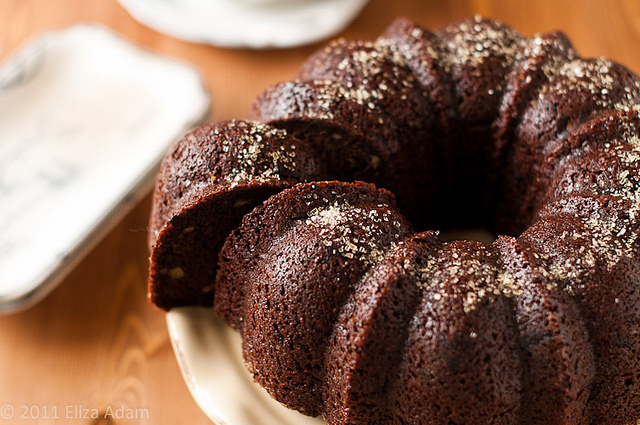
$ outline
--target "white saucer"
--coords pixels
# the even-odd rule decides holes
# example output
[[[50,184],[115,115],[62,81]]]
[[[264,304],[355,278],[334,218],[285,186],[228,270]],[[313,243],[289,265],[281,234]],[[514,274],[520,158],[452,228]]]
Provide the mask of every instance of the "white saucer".
[[[166,316],[169,333],[174,351],[184,378],[191,393],[199,406],[216,425],[321,425],[325,423],[322,419],[308,417],[284,407],[270,397],[268,393],[253,381],[242,360],[240,336],[216,317],[212,310],[199,307],[184,307],[171,309]]]
[[[209,98],[199,73],[189,66],[144,51],[101,26],[80,25],[65,30],[45,34],[30,43],[0,67],[0,218],[0,311],[11,311],[35,301],[50,291],[70,269],[139,197],[147,193],[152,185],[159,161],[171,144],[187,130],[208,116]]]
[[[135,19],[152,28],[175,37],[185,40],[229,47],[266,48],[285,48],[312,43],[331,37],[346,27],[360,12],[369,0],[181,0],[118,0],[121,4]]]

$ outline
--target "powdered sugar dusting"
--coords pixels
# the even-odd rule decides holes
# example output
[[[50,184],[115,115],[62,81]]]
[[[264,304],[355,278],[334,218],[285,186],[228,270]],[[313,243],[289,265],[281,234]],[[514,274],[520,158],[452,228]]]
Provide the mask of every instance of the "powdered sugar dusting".
[[[468,313],[476,309],[478,305],[486,300],[493,301],[499,296],[512,297],[523,295],[523,289],[511,274],[497,266],[497,258],[491,252],[485,251],[482,256],[476,247],[458,243],[459,244],[446,244],[444,250],[437,256],[431,257],[424,266],[418,267],[413,263],[409,262],[404,264],[405,271],[415,279],[417,285],[436,303],[448,298],[459,299],[462,303],[464,312]]]
[[[370,266],[379,262],[395,242],[399,241],[403,231],[403,225],[389,209],[386,204],[371,208],[364,208],[336,200],[331,204],[315,208],[308,213],[305,224],[317,228],[325,246],[332,249],[334,254],[339,255],[349,260],[355,260]]]
[[[445,38],[445,46],[450,53],[443,58],[446,64],[445,69],[449,70],[453,67],[480,67],[489,57],[496,57],[501,58],[502,66],[506,68],[512,64],[525,45],[525,39],[516,32],[504,25],[496,21],[488,22],[477,16],[471,21],[464,21],[457,27],[453,36]]]
[[[296,145],[287,141],[287,134],[284,130],[280,130],[260,123],[250,123],[242,121],[233,121],[228,124],[228,128],[237,130],[238,137],[231,140],[217,129],[213,133],[222,142],[222,150],[225,154],[234,155],[236,166],[221,178],[233,187],[249,181],[261,181],[278,180],[282,177],[281,172],[285,170],[296,171]],[[274,138],[281,139],[282,143],[277,147],[265,146],[265,140]]]

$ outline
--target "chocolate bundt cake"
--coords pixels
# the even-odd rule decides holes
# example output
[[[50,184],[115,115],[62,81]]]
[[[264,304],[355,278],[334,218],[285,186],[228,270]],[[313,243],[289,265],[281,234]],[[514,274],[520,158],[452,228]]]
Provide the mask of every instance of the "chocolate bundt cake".
[[[256,100],[248,120],[204,125],[181,140],[162,164],[152,206],[150,299],[162,309],[193,304],[211,308],[242,335],[244,359],[255,380],[286,406],[308,415],[322,415],[329,424],[557,424],[628,425],[640,421],[640,78],[621,65],[604,59],[582,59],[565,36],[558,32],[526,38],[499,22],[476,17],[454,22],[434,33],[400,17],[374,42],[337,40],[309,57],[294,80],[269,87]],[[491,245],[469,240],[442,240],[436,230],[479,226],[499,235]]]

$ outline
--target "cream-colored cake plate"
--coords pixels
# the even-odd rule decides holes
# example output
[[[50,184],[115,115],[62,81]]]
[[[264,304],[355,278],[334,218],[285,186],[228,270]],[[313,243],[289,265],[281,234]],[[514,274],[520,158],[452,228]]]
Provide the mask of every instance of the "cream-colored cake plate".
[[[152,28],[175,37],[185,40],[229,47],[244,47],[257,49],[268,48],[285,48],[312,43],[331,37],[347,26],[360,12],[369,0],[171,0],[118,0],[121,4],[135,19]]]
[[[310,418],[284,407],[270,397],[268,393],[253,381],[245,367],[242,358],[240,336],[216,317],[212,310],[199,307],[173,308],[166,316],[169,333],[175,354],[187,385],[197,403],[209,418],[218,425],[321,425],[325,422],[318,418]]]
[[[83,255],[138,198],[149,191],[160,160],[170,145],[188,129],[208,116],[209,98],[199,73],[189,66],[142,50],[101,26],[80,25],[38,37],[0,67],[0,232],[0,311],[11,311],[37,300],[51,290]]]

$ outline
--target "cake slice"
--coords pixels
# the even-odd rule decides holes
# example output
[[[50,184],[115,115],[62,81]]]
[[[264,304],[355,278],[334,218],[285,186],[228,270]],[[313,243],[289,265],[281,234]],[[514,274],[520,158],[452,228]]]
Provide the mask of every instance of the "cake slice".
[[[218,315],[240,331],[243,338],[243,351],[246,364],[256,380],[283,404],[312,416],[319,414],[322,408],[322,392],[324,388],[326,352],[335,322],[343,305],[349,298],[360,278],[385,255],[386,251],[413,230],[397,209],[392,194],[365,183],[318,182],[297,185],[272,197],[244,218],[240,227],[232,233],[221,252],[214,308]]]
[[[185,136],[166,156],[161,164],[153,199],[153,209],[151,214],[149,243],[151,251],[149,278],[149,297],[155,305],[166,310],[178,306],[193,305],[212,306],[218,254],[228,234],[238,226],[243,216],[271,195],[299,182],[322,177],[322,172],[313,150],[305,143],[290,136],[284,131],[262,124],[236,120],[202,125]]]

